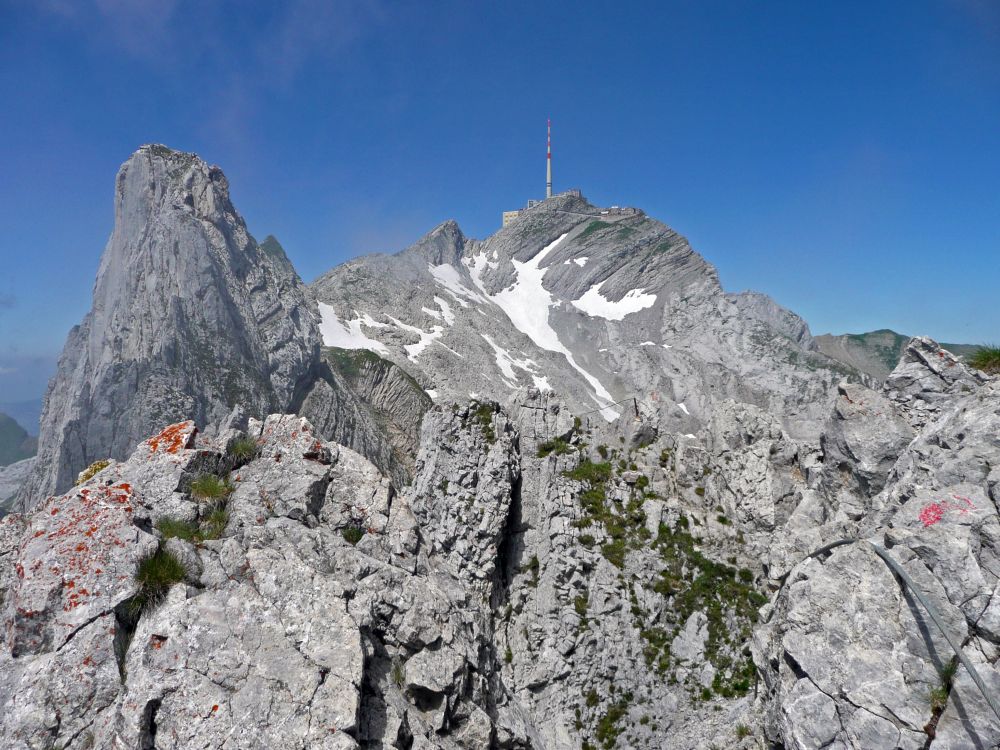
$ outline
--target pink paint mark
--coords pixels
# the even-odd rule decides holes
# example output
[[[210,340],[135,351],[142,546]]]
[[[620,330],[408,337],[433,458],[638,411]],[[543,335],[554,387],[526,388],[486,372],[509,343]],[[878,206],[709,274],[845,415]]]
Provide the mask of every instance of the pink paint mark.
[[[936,503],[930,503],[922,508],[919,514],[919,519],[925,527],[933,526],[943,518],[945,508],[940,504]]]
[[[965,514],[976,508],[975,504],[967,497],[952,494],[952,498],[962,503],[947,501],[929,503],[921,509],[918,517],[925,527],[931,526],[942,520],[946,511],[950,510]]]

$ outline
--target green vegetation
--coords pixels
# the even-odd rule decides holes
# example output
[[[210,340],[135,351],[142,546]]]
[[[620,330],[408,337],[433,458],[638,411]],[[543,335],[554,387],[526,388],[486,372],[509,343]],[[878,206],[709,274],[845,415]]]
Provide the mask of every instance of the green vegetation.
[[[1000,346],[989,345],[981,347],[968,358],[968,364],[973,367],[989,374],[1000,374]]]
[[[940,671],[941,684],[930,691],[930,701],[932,712],[935,716],[939,716],[944,710],[947,704],[959,663],[957,658],[952,658]]]
[[[111,463],[111,459],[107,459],[96,461],[79,473],[75,485],[79,485],[84,483],[101,471],[108,467]]]
[[[531,580],[529,585],[533,587],[537,587],[539,578],[539,574],[540,564],[537,555],[533,555],[529,561],[521,570],[521,572],[531,573]]]
[[[391,676],[394,683],[397,687],[402,688],[405,682],[405,678],[403,666],[398,658],[394,658],[391,667]]]
[[[577,240],[582,240],[594,233],[614,226],[613,224],[598,220],[594,220],[588,224],[588,226],[577,236]]]
[[[612,465],[607,462],[595,463],[585,459],[575,468],[562,474],[568,478],[583,482],[586,486],[578,497],[585,515],[575,524],[584,529],[598,522],[611,539],[601,546],[601,552],[606,559],[618,568],[624,568],[626,554],[629,549],[639,549],[650,536],[645,527],[645,515],[642,509],[642,496],[634,496],[623,506],[607,502],[607,484],[612,476]],[[594,539],[587,534],[592,544]]]
[[[597,446],[597,450],[602,459],[606,461],[609,455],[609,450],[607,445],[602,444]]]
[[[241,437],[231,441],[227,447],[227,455],[241,465],[250,462],[258,455],[259,447],[254,439],[249,437]]]
[[[498,405],[494,403],[482,402],[474,401],[471,409],[468,415],[463,421],[463,427],[466,427],[470,421],[479,424],[484,437],[488,443],[495,443],[497,438],[493,424],[493,419],[494,415],[498,410]]]
[[[741,723],[736,726],[736,735],[737,739],[743,739],[752,736],[752,731],[749,727]]]
[[[227,481],[213,474],[201,474],[192,481],[190,485],[190,493],[196,498],[204,501],[213,500],[217,501],[226,498],[234,489]]]
[[[344,539],[351,545],[356,545],[361,540],[365,533],[364,529],[358,526],[349,526],[342,528],[341,532]]]
[[[129,606],[136,618],[156,607],[166,596],[171,586],[183,580],[186,574],[186,569],[179,559],[161,546],[153,553],[140,561],[135,576],[139,589],[132,599]]]
[[[598,722],[595,731],[595,736],[605,750],[609,750],[615,747],[619,736],[623,730],[619,725],[621,721],[625,716],[632,701],[632,693],[626,692],[616,701],[609,706]]]
[[[513,660],[513,654],[511,648],[508,646],[506,649],[504,657],[504,662],[510,664]]]
[[[365,370],[387,362],[373,352],[366,349],[344,349],[336,347],[325,347],[324,353],[328,362],[342,375],[352,382],[358,380]]]
[[[574,600],[574,606],[575,610],[580,617],[586,619],[586,615],[588,610],[589,598],[589,593],[584,590],[584,593],[575,597]]]
[[[560,437],[556,437],[540,444],[538,448],[537,454],[539,458],[543,458],[552,454],[559,455],[567,454],[571,451],[571,447],[568,441]]]
[[[0,413],[0,466],[4,466],[30,457],[35,455],[37,451],[37,438],[31,437],[28,433],[18,422],[8,415]]]
[[[156,527],[160,532],[164,538],[177,538],[191,542],[200,541],[197,537],[200,530],[199,523],[192,521],[183,521],[172,518],[166,517],[161,519],[157,522]]]
[[[705,654],[717,671],[712,687],[714,693],[726,698],[745,695],[752,685],[756,674],[752,660],[745,650],[734,657],[735,649],[749,638],[752,625],[757,621],[757,611],[768,599],[750,585],[752,574],[747,568],[740,571],[705,557],[696,547],[694,538],[688,533],[686,520],[682,517],[674,530],[662,522],[653,546],[659,553],[664,566],[653,588],[661,595],[672,599],[673,633],[659,627],[648,628],[640,632],[647,643],[644,653],[648,664],[655,665],[663,674],[666,665],[662,657],[668,653],[669,644],[695,611],[704,611],[708,619],[708,635]]]

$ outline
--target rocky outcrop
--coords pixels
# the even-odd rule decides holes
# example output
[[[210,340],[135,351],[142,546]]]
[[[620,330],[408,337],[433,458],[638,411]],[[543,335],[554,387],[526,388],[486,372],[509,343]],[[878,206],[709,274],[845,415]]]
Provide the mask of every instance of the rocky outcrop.
[[[863,540],[794,566],[755,641],[755,659],[764,679],[768,735],[788,747],[994,748],[1000,741],[1000,722],[917,599],[875,553],[872,544],[889,552],[926,597],[993,692],[1000,686],[1000,675],[993,665],[1000,645],[993,624],[994,592],[1000,580],[997,478],[992,467],[1000,446],[994,437],[1000,432],[1000,389],[995,378],[986,382],[927,339],[914,339],[907,347],[901,363],[887,380],[884,395],[843,389],[826,443],[833,462],[824,469],[845,478],[844,491],[860,497],[839,536]],[[920,431],[915,437],[903,415]]]
[[[446,222],[396,256],[380,254],[351,260],[326,274],[309,287],[323,316],[322,329],[327,346],[374,351],[408,372],[441,403],[479,397],[503,401],[523,387],[556,390],[576,413],[598,412],[611,421],[625,412],[619,401],[635,398],[663,416],[663,428],[685,434],[695,432],[709,419],[713,404],[728,398],[758,406],[777,416],[793,436],[814,438],[829,407],[834,386],[845,377],[861,378],[856,371],[814,351],[806,323],[762,294],[725,294],[715,271],[679,234],[639,211],[613,212],[596,207],[572,193],[553,197],[522,213],[515,221],[482,241],[467,239],[453,222]]]
[[[187,417],[203,425],[221,419],[238,403],[257,416],[289,407],[319,357],[319,336],[299,278],[279,248],[266,253],[257,245],[230,201],[227,181],[223,173],[195,156],[156,146],[143,146],[121,168],[116,179],[114,230],[103,254],[94,290],[92,311],[71,332],[46,395],[36,469],[20,494],[19,506],[28,508],[52,492],[65,491],[80,470],[99,458],[125,458],[136,442],[164,423]]]

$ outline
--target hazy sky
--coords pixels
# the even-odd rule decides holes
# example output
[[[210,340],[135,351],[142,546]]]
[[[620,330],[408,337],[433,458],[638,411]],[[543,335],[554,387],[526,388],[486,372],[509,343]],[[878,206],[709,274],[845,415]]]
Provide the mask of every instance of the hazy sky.
[[[637,205],[685,235],[717,267],[727,290],[760,289],[805,317],[815,333],[891,328],[954,342],[1000,341],[1000,3],[995,0],[720,2],[589,3],[497,2],[224,2],[173,0],[0,0],[0,402],[39,396],[68,331],[87,311],[100,253],[112,228],[114,172],[138,145],[152,141],[195,152],[226,171],[235,203],[258,238],[275,233],[306,281],[357,253],[402,249],[444,219],[455,218],[468,235],[482,237],[498,229],[501,212],[544,194],[544,119],[553,117],[555,188],[579,187],[596,204]]]

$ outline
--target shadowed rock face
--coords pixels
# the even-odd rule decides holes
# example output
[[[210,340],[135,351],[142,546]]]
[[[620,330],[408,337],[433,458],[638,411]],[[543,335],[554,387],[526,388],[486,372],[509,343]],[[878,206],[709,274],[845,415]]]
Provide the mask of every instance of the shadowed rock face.
[[[97,459],[124,457],[138,439],[165,423],[188,417],[204,425],[222,418],[238,403],[255,415],[286,408],[319,356],[318,335],[300,280],[282,252],[262,252],[230,202],[227,182],[221,171],[193,155],[175,152],[161,146],[144,146],[120,168],[116,181],[114,230],[102,257],[90,312],[70,334],[46,396],[36,471],[20,493],[22,506],[67,487],[79,471]]]

